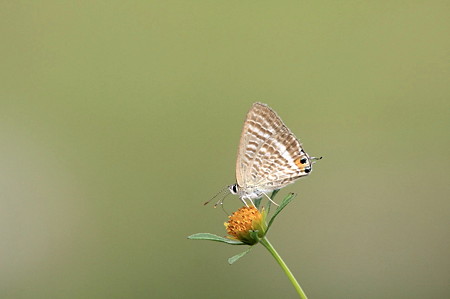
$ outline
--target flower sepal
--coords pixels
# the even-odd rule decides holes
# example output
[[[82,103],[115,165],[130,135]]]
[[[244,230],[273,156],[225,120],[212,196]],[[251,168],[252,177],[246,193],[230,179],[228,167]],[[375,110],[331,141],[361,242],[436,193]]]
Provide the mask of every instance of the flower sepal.
[[[240,241],[247,245],[251,245],[250,246],[254,245],[258,243],[260,239],[258,230],[250,230],[237,235],[236,239]],[[232,240],[236,240],[232,237],[227,237],[231,239]]]

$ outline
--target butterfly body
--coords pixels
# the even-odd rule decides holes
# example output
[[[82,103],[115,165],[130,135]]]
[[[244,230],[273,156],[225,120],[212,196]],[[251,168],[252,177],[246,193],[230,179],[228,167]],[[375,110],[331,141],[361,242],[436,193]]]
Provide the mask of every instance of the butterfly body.
[[[232,185],[231,184],[228,188],[229,190],[232,194],[236,194],[241,198],[253,200],[254,199],[260,198],[266,193],[273,191],[273,189],[270,189],[264,190],[259,186],[254,186],[240,187],[237,183]]]

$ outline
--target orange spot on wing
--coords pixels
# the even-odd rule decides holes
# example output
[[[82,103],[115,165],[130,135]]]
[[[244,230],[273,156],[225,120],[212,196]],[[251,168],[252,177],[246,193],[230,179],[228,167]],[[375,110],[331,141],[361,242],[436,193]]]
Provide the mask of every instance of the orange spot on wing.
[[[301,158],[297,158],[299,159],[294,160],[294,162],[302,171],[305,167],[304,164],[303,164],[300,162]]]

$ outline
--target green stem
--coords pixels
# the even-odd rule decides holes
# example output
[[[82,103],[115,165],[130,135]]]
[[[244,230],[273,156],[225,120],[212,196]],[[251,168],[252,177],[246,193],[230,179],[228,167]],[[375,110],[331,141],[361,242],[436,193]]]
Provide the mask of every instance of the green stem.
[[[263,237],[260,241],[260,242],[272,255],[284,271],[295,288],[301,299],[307,299],[306,295],[297,281],[292,273],[284,262],[280,256],[266,237]]]

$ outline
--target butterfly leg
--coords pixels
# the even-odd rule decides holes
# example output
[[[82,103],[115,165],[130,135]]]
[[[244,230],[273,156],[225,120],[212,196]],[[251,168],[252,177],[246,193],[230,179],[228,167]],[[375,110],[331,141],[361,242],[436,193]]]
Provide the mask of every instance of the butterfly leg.
[[[252,205],[252,206],[256,207],[254,203],[251,198],[247,196],[242,196],[244,197],[240,198],[243,203],[244,203],[246,207],[250,207],[249,206],[245,200],[246,199],[250,201]]]
[[[240,197],[240,199],[244,204],[247,208],[248,206],[248,205],[244,198],[245,197]]]
[[[270,202],[277,206],[280,206],[272,200],[264,191],[263,194],[267,197]]]

